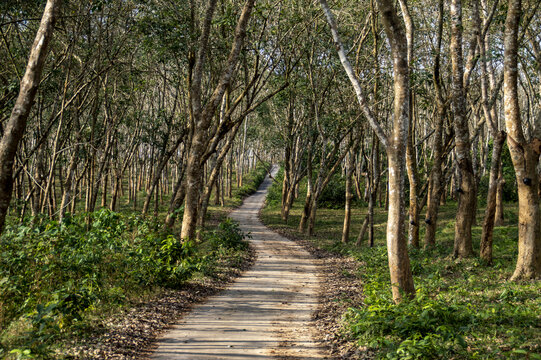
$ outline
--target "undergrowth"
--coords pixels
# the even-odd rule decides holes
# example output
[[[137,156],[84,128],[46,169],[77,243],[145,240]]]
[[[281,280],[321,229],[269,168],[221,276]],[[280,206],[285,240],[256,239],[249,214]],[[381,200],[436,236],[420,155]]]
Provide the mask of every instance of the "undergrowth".
[[[508,280],[514,269],[517,256],[517,204],[507,203],[505,212],[506,226],[496,227],[494,231],[494,263],[489,267],[476,257],[458,260],[452,258],[456,204],[450,201],[441,207],[438,225],[436,248],[426,250],[410,248],[409,252],[416,291],[416,297],[394,305],[392,298],[385,239],[386,214],[384,208],[376,208],[375,219],[375,245],[372,249],[366,246],[366,241],[358,248],[354,243],[367,209],[358,205],[353,209],[352,227],[349,244],[340,243],[344,209],[319,208],[314,237],[309,238],[297,230],[304,199],[304,184],[301,184],[300,196],[294,203],[288,223],[282,221],[280,215],[281,182],[275,182],[270,190],[266,208],[262,211],[262,220],[269,226],[280,229],[296,237],[310,240],[314,246],[356,258],[359,264],[359,284],[363,289],[364,301],[353,305],[346,299],[335,299],[347,303],[349,308],[343,315],[341,336],[357,343],[359,348],[382,359],[541,359],[540,282],[512,282]],[[479,208],[477,226],[473,227],[474,251],[478,251],[484,210]],[[421,229],[420,239],[424,237],[424,229]]]
[[[1,351],[22,357],[50,357],[52,344],[69,334],[82,330],[89,325],[85,320],[95,313],[109,307],[120,306],[139,292],[158,286],[174,288],[180,286],[197,273],[212,273],[215,263],[221,258],[235,255],[236,250],[246,250],[245,236],[232,220],[227,219],[215,230],[206,233],[203,242],[186,241],[182,242],[174,235],[166,232],[154,222],[137,216],[126,216],[106,210],[101,210],[91,214],[93,224],[87,229],[86,216],[68,217],[62,222],[48,221],[38,225],[8,226],[2,237],[2,250],[0,254],[0,295],[2,327]]]
[[[63,343],[75,337],[83,338],[94,332],[101,319],[117,312],[160,288],[178,288],[191,279],[216,275],[223,266],[239,266],[247,255],[248,244],[238,224],[225,216],[225,210],[208,210],[219,215],[219,223],[212,222],[204,232],[201,241],[180,241],[175,231],[165,229],[160,218],[145,218],[131,211],[118,213],[103,209],[91,213],[65,217],[62,222],[29,218],[22,224],[8,225],[0,238],[0,358],[19,359],[45,359],[62,357]],[[243,188],[235,189],[231,203],[241,202],[243,197],[257,190],[266,173],[264,166],[259,166],[255,171],[245,175]]]

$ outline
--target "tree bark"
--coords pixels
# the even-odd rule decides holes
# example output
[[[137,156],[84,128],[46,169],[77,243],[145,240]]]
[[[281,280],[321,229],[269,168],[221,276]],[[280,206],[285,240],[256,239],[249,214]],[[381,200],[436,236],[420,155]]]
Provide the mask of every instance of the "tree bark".
[[[0,233],[3,229],[6,216],[11,200],[13,185],[13,168],[15,155],[20,141],[24,133],[26,127],[26,123],[31,110],[40,81],[43,68],[47,54],[48,46],[53,34],[54,25],[58,16],[61,4],[61,0],[48,0],[42,17],[41,22],[31,49],[28,62],[25,73],[21,81],[19,94],[12,112],[4,131],[0,144]]]
[[[522,8],[521,0],[509,0],[508,5],[508,11],[505,24],[504,47],[504,100],[505,120],[508,137],[508,143],[515,172],[518,186],[519,208],[518,228],[519,232],[517,264],[511,280],[537,279],[541,277],[541,214],[539,206],[538,179],[536,168],[538,164],[541,148],[534,146],[536,142],[541,140],[538,132],[529,143],[525,138],[522,128],[518,91],[518,31]]]
[[[207,13],[201,37],[201,44],[195,69],[191,90],[191,110],[194,117],[193,122],[193,137],[187,162],[186,175],[186,191],[185,208],[182,225],[181,240],[193,239],[196,231],[197,215],[200,195],[202,188],[203,165],[201,160],[209,140],[207,133],[213,116],[222,99],[225,92],[232,80],[233,75],[246,35],[246,30],[251,13],[254,6],[255,0],[246,1],[236,28],[234,41],[225,67],[218,84],[204,108],[202,108],[201,89],[202,72],[207,49],[210,27],[214,11],[216,0],[211,0]]]
[[[505,180],[503,176],[503,171],[502,169],[503,167],[500,163],[499,172],[497,185],[496,200],[495,222],[494,225],[497,226],[504,226],[504,213],[503,192],[503,187],[505,183]]]
[[[487,195],[487,203],[481,238],[480,249],[480,257],[488,263],[492,264],[492,256],[493,232],[495,221],[495,217],[497,201],[498,178],[501,164],[500,163],[501,154],[506,136],[505,132],[502,131],[494,135],[494,141],[490,173],[488,194]]]
[[[351,216],[351,203],[353,198],[352,185],[352,177],[354,165],[356,151],[354,150],[349,153],[348,158],[346,162],[346,166],[345,203],[345,209],[343,226],[341,242],[345,244],[349,239],[350,228]]]
[[[475,178],[470,151],[471,147],[466,111],[465,91],[463,83],[464,73],[464,69],[462,49],[462,4],[461,0],[452,0],[451,5],[451,50],[452,72],[452,105],[454,116],[455,140],[455,145],[458,169],[460,174],[460,185],[457,190],[458,202],[458,207],[456,216],[454,248],[453,253],[454,257],[459,257],[463,258],[473,255],[472,239],[471,230],[473,224],[475,213],[476,197]]]
[[[387,150],[389,177],[389,204],[387,228],[387,245],[389,266],[391,278],[393,298],[395,302],[400,302],[404,296],[413,297],[415,293],[405,235],[405,204],[404,200],[405,164],[405,154],[409,125],[409,73],[407,57],[407,42],[403,24],[400,21],[392,0],[377,0],[378,7],[381,14],[391,50],[393,64],[394,96],[394,111],[392,132],[388,138],[378,122],[377,123],[366,101],[358,80],[353,71],[339,37],[335,20],[325,0],[320,1],[331,28],[334,41],[338,50],[341,62],[355,90],[357,98],[365,116]]]

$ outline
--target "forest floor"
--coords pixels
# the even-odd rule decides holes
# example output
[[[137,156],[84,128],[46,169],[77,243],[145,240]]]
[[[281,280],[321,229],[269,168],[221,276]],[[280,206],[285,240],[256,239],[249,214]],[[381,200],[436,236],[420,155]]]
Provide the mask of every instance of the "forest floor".
[[[413,358],[486,359],[541,359],[539,314],[541,283],[536,281],[510,282],[517,256],[517,203],[505,203],[505,225],[494,228],[494,262],[490,267],[475,256],[467,259],[452,259],[456,203],[451,201],[441,206],[436,247],[429,249],[408,249],[417,293],[415,298],[397,305],[392,302],[385,237],[386,213],[383,207],[375,208],[375,247],[368,247],[365,238],[360,247],[354,242],[366,214],[366,205],[358,204],[354,206],[349,243],[341,244],[344,211],[343,204],[322,203],[318,213],[314,236],[310,236],[298,231],[304,200],[302,194],[295,202],[287,222],[281,219],[281,181],[279,173],[275,186],[270,188],[266,207],[259,213],[263,223],[274,231],[303,245],[320,261],[323,275],[318,309],[315,315],[315,325],[318,330],[318,339],[325,343],[332,359]],[[472,228],[474,252],[478,253],[484,210],[481,200],[476,225]],[[301,183],[299,193],[304,194],[305,185]],[[424,228],[419,237],[424,239]],[[340,192],[330,188],[332,194]]]
[[[158,336],[174,325],[175,321],[190,311],[197,304],[218,293],[224,289],[253,264],[255,254],[252,250],[242,262],[240,267],[236,264],[223,264],[222,272],[211,278],[207,277],[191,281],[180,289],[163,289],[148,298],[141,299],[140,303],[120,314],[116,314],[105,321],[103,325],[107,330],[91,338],[86,339],[83,346],[79,339],[69,352],[68,358],[101,359],[135,359],[148,358]]]
[[[251,242],[256,252],[257,259],[253,267],[237,280],[228,290],[196,307],[158,341],[157,348],[151,358],[156,359],[240,359],[252,358],[311,359],[325,358],[323,347],[314,340],[315,335],[312,317],[318,306],[318,298],[320,265],[303,247],[267,229],[258,218],[258,213],[264,202],[267,190],[272,182],[268,177],[257,193],[246,199],[243,206],[232,213],[231,217],[240,223],[242,231],[251,234]]]

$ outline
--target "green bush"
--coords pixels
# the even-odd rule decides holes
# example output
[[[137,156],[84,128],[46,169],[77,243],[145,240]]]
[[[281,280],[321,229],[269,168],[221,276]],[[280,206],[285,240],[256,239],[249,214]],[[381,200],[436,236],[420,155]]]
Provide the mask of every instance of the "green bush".
[[[334,174],[331,178],[327,186],[323,190],[319,198],[318,205],[319,207],[326,208],[334,209],[343,208],[345,205],[345,178],[343,178],[338,174]]]
[[[418,290],[417,295],[414,299],[395,304],[378,296],[369,288],[375,285],[368,283],[365,287],[368,295],[362,308],[350,308],[346,316],[350,331],[356,338],[372,347],[382,349],[387,358],[406,359],[422,359],[437,358],[459,352],[467,346],[463,336],[473,324],[472,317],[468,309],[458,305],[451,305],[436,297],[429,296],[424,289]]]
[[[281,167],[274,178],[275,180],[269,188],[267,194],[266,200],[268,205],[275,206],[281,204],[281,197],[282,187],[283,183],[284,171],[283,167]]]
[[[45,221],[38,225],[8,226],[0,239],[0,317],[2,332],[0,336],[0,353],[13,349],[13,354],[21,358],[36,356],[47,357],[50,351],[50,345],[66,334],[85,326],[89,314],[99,309],[123,305],[131,294],[138,294],[155,286],[170,287],[179,287],[203,269],[205,273],[211,273],[218,262],[246,248],[245,235],[234,221],[227,220],[220,224],[218,230],[204,234],[205,244],[198,244],[193,241],[182,242],[173,235],[161,230],[161,224],[136,216],[127,216],[103,209],[91,214],[65,218],[63,222]],[[16,336],[8,335],[14,328],[18,328]]]
[[[218,230],[212,231],[207,235],[211,244],[212,244],[214,248],[218,248],[222,247],[228,249],[242,250],[248,248],[248,243],[244,240],[251,235],[245,234],[240,228],[239,224],[231,219],[227,217],[223,222],[219,224]]]
[[[256,192],[260,185],[264,181],[267,171],[271,164],[259,162],[254,170],[245,175],[243,179],[243,185],[234,191],[234,197],[241,199],[251,195]]]

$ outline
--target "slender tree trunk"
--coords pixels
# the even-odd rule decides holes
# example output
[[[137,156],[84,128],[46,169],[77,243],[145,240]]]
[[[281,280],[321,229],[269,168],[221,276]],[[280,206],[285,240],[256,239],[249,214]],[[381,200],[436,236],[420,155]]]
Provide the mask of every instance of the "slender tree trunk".
[[[427,248],[435,245],[435,237],[437,226],[439,207],[445,195],[445,185],[442,180],[443,146],[443,127],[446,114],[446,110],[441,83],[440,66],[444,16],[444,0],[439,0],[438,9],[438,26],[436,44],[436,53],[434,59],[433,79],[436,96],[435,96],[437,111],[433,145],[433,165],[430,173],[428,189],[428,203],[425,218],[426,228],[424,242],[424,247]]]
[[[503,174],[502,165],[500,165],[497,185],[496,200],[495,221],[494,226],[504,226],[504,213],[503,192],[503,187],[505,183],[505,178],[504,180]]]
[[[369,219],[368,215],[366,215],[364,220],[360,231],[356,241],[356,246],[361,246],[362,242],[363,239],[367,229],[369,221]]]
[[[476,198],[475,177],[470,153],[471,147],[466,111],[465,90],[463,85],[464,71],[462,48],[462,4],[461,0],[452,0],[451,5],[451,49],[452,71],[452,104],[454,116],[455,140],[455,146],[457,158],[457,163],[460,174],[460,186],[457,190],[458,200],[458,207],[456,216],[455,231],[455,238],[453,256],[463,258],[473,255],[472,238],[471,230],[475,216]]]
[[[312,185],[311,176],[309,175],[307,186],[307,190],[305,202],[298,229],[299,232],[304,232],[309,215],[311,211],[312,199]]]
[[[317,200],[318,202],[319,192],[318,194],[314,194],[311,198],[311,202],[308,220],[307,232],[306,230],[307,235],[311,237],[314,233],[315,223],[317,211]]]
[[[226,142],[217,157],[206,184],[204,191],[202,195],[201,200],[200,212],[198,220],[198,227],[203,228],[205,224],[205,219],[212,190],[216,181],[217,180],[224,161],[227,155],[233,144],[238,131],[242,123],[243,122],[239,122],[233,129]],[[218,192],[215,196],[219,197]]]
[[[108,184],[109,186],[109,170],[108,167],[105,171],[105,173],[103,179],[102,192],[101,207],[104,208],[107,206]]]
[[[145,217],[149,209],[152,197],[157,187],[163,172],[169,160],[178,148],[182,142],[183,136],[179,136],[178,140],[176,142],[170,150],[165,151],[165,145],[163,148],[164,150],[161,157],[160,161],[155,169],[152,181],[144,202],[142,213]]]
[[[424,243],[425,248],[431,247],[435,245],[435,237],[437,226],[438,215],[442,194],[445,195],[444,188],[442,181],[442,155],[443,157],[442,144],[443,122],[444,121],[445,111],[443,108],[443,104],[438,104],[438,115],[434,137],[434,157],[433,166],[430,173],[430,184],[428,192],[428,204],[425,217],[426,229]]]
[[[408,243],[415,248],[419,248],[419,215],[420,211],[419,206],[418,192],[419,184],[419,179],[417,168],[417,161],[414,148],[413,147],[413,139],[414,135],[413,130],[413,119],[410,122],[410,132],[408,135],[408,140],[406,154],[406,158],[407,172],[410,186],[409,187],[410,191],[409,200],[409,215],[408,238]],[[410,117],[413,113],[413,106],[410,106]]]
[[[22,138],[25,131],[27,120],[31,110],[40,81],[43,68],[47,54],[48,46],[53,34],[54,25],[58,16],[61,4],[61,0],[48,0],[44,10],[43,16],[33,44],[30,53],[25,73],[21,81],[19,93],[10,117],[4,129],[3,135],[0,141],[0,233],[2,232],[5,222],[6,215],[10,204],[13,186],[13,169],[15,156],[19,143]]]
[[[347,243],[349,239],[350,228],[351,216],[351,203],[353,198],[352,185],[352,177],[354,165],[355,155],[354,157],[355,149],[349,153],[348,158],[346,162],[346,166],[345,203],[345,209],[343,226],[341,242],[343,243]]]
[[[71,198],[72,184],[76,169],[77,165],[78,155],[78,145],[75,145],[68,169],[66,177],[64,181],[64,189],[60,209],[59,218],[60,222],[64,218],[67,206],[68,206]]]
[[[186,192],[186,188],[184,172],[183,170],[182,174],[177,181],[177,184],[175,185],[175,189],[172,194],[171,202],[169,208],[168,213],[166,217],[165,223],[168,228],[172,228],[173,227],[177,217],[176,212],[181,206],[184,201]]]
[[[409,95],[410,91],[406,39],[403,25],[398,17],[392,1],[388,0],[377,0],[378,7],[382,14],[385,31],[389,40],[393,62],[394,98],[394,111],[393,128],[387,149],[389,189],[388,200],[387,241],[388,257],[391,279],[393,298],[395,302],[400,302],[404,296],[413,297],[415,293],[405,235],[405,203],[404,199],[405,161],[406,148],[409,126]]]
[[[531,142],[527,142],[523,134],[518,93],[518,31],[522,8],[521,0],[509,0],[508,5],[508,11],[505,24],[504,47],[504,100],[505,120],[508,137],[509,150],[515,170],[518,187],[519,205],[519,211],[518,228],[519,232],[517,265],[510,280],[537,279],[541,278],[541,220],[540,201],[538,191],[539,181],[536,168],[538,164],[541,151],[541,141],[540,128]]]
[[[379,143],[378,139],[374,136],[372,146],[372,174],[370,178],[371,183],[369,187],[368,219],[368,246],[373,248],[375,240],[374,217],[374,210],[376,205],[381,175],[380,170],[380,158]]]
[[[203,165],[200,160],[206,148],[207,142],[207,131],[210,127],[212,118],[223,97],[225,92],[232,80],[233,75],[246,35],[246,30],[251,13],[254,6],[255,0],[246,0],[235,31],[235,38],[224,70],[220,77],[219,83],[206,105],[202,109],[201,92],[201,82],[203,67],[207,49],[209,33],[215,6],[217,0],[211,0],[208,8],[201,38],[201,46],[199,50],[197,64],[196,62],[191,90],[191,100],[194,128],[193,137],[187,162],[186,175],[186,189],[185,208],[182,225],[181,240],[193,239],[196,231],[197,213],[203,178]]]
[[[505,132],[502,132],[495,134],[492,157],[489,182],[489,186],[487,198],[487,203],[480,246],[480,257],[488,263],[492,263],[493,233],[495,219],[497,196],[498,178],[501,164],[500,163],[501,154],[506,136]]]
[[[417,166],[416,150],[413,147],[415,118],[414,117],[414,99],[412,90],[410,87],[409,122],[410,120],[407,147],[406,160],[407,172],[410,186],[409,213],[408,243],[414,247],[419,248],[419,201],[418,197],[419,181]],[[406,30],[407,46],[407,53],[408,65],[411,70],[413,63],[414,39],[414,25],[406,0],[399,0]]]
[[[381,14],[391,50],[393,65],[394,95],[394,112],[392,132],[388,138],[374,117],[366,101],[358,80],[353,71],[339,37],[337,27],[333,16],[325,0],[320,1],[331,28],[334,41],[338,50],[341,62],[355,90],[360,106],[373,129],[387,150],[389,177],[389,204],[387,228],[387,245],[393,297],[395,302],[400,302],[404,295],[408,297],[414,296],[415,292],[405,237],[405,205],[404,201],[405,163],[406,146],[409,127],[409,72],[407,58],[407,42],[403,24],[397,14],[392,0],[377,0],[378,7]]]

